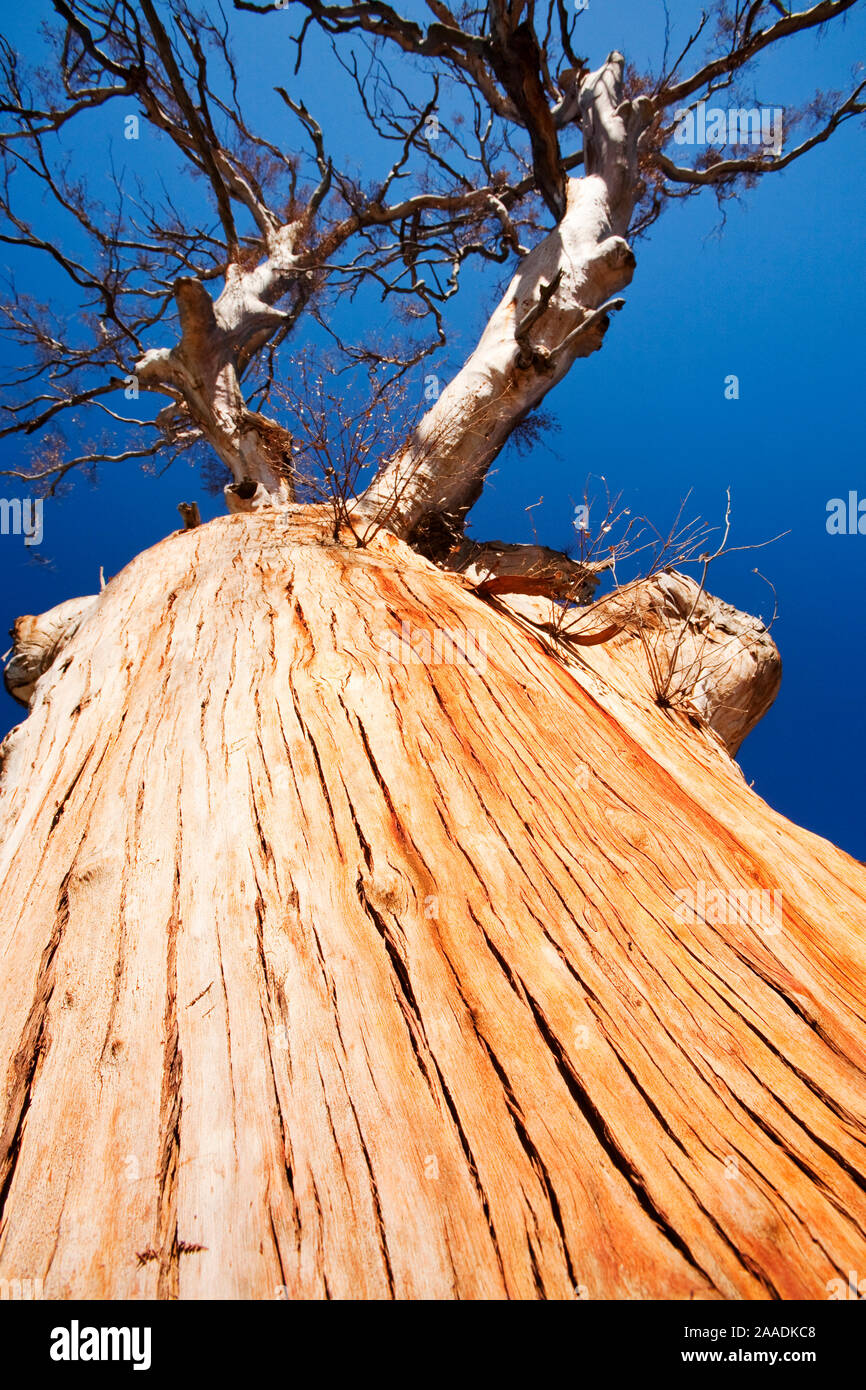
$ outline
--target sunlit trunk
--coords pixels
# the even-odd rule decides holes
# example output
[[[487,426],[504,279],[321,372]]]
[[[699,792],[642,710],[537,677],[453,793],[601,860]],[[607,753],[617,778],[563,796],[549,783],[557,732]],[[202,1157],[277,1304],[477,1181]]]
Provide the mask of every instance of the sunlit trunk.
[[[825,1298],[828,1281],[863,1267],[865,871],[848,856],[776,815],[750,790],[716,738],[681,712],[656,709],[636,674],[635,642],[595,650],[568,667],[539,635],[384,534],[365,551],[330,542],[330,529],[306,515],[233,515],[166,539],[110,582],[38,685],[32,711],[6,745],[0,809],[0,1077],[0,1278],[43,1279],[46,1297],[317,1298]],[[757,894],[755,918],[708,901],[717,889]]]

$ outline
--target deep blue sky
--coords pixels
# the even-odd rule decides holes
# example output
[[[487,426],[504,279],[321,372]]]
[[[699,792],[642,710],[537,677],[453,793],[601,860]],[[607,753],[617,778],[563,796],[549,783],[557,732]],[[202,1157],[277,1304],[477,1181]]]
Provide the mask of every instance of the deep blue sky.
[[[769,617],[773,597],[751,570],[757,565],[777,589],[780,616],[773,631],[785,663],[781,695],[741,751],[740,762],[758,792],[783,813],[866,860],[864,797],[866,649],[863,606],[866,536],[828,535],[826,502],[854,490],[866,499],[863,440],[864,202],[864,129],[853,121],[829,142],[728,205],[724,230],[712,194],[670,208],[637,248],[637,273],[600,353],[579,364],[548,401],[561,428],[527,458],[505,453],[471,519],[477,538],[533,539],[525,507],[545,498],[532,514],[539,539],[556,547],[568,542],[572,502],[580,500],[587,473],[603,473],[625,504],[665,528],[690,489],[689,513],[720,521],[728,485],[733,493],[734,544],[760,541],[784,531],[791,533],[765,550],[731,556],[714,567],[709,588],[740,607]],[[0,626],[72,596],[97,590],[100,564],[112,576],[139,551],[178,527],[176,503],[198,497],[206,517],[222,511],[222,503],[203,493],[196,470],[181,461],[159,479],[130,463],[102,470],[97,488],[80,479],[65,497],[45,503],[45,541],[36,553],[16,537],[0,537]],[[321,120],[330,140],[373,177],[384,165],[323,49],[310,43],[310,62],[299,82],[291,78],[292,57],[283,37],[292,15],[231,16],[251,111],[277,139],[294,133],[268,94],[276,81],[291,85]],[[820,85],[847,89],[853,64],[865,53],[864,4],[823,36],[801,35],[758,71],[757,96],[771,106],[803,103]],[[663,32],[662,6],[654,0],[593,0],[581,21],[580,48],[595,66],[615,46],[639,67],[658,66]],[[122,145],[118,113],[74,152],[97,176],[111,148],[126,160],[161,161],[161,146],[145,126],[138,146]],[[467,279],[467,292],[451,313],[458,357],[470,346],[495,282]],[[62,280],[32,254],[9,261],[33,292],[75,309]],[[42,0],[23,13],[4,0],[2,31],[26,54],[34,53],[34,16],[49,12]],[[23,711],[0,694],[0,733],[18,721]],[[678,0],[669,9],[684,28],[701,7]],[[724,399],[724,378],[732,372],[740,379],[740,400]],[[7,443],[4,466],[16,466],[17,447]],[[4,478],[2,495],[16,495]]]

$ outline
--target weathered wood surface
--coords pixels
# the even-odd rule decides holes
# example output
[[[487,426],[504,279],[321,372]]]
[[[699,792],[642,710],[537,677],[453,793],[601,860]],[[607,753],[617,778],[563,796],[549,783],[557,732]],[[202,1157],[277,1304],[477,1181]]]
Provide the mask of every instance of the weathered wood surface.
[[[828,1282],[866,1264],[864,1033],[866,869],[826,842],[786,822],[751,791],[713,733],[651,704],[624,640],[558,660],[540,635],[385,535],[363,553],[321,541],[317,527],[258,513],[228,517],[166,539],[110,582],[38,688],[32,712],[7,743],[0,803],[0,1278],[43,1278],[47,1297],[318,1298],[825,1298]],[[677,893],[700,885],[782,892],[781,928],[679,918]],[[477,665],[408,660],[397,643],[403,622],[414,641],[438,628],[469,632]]]

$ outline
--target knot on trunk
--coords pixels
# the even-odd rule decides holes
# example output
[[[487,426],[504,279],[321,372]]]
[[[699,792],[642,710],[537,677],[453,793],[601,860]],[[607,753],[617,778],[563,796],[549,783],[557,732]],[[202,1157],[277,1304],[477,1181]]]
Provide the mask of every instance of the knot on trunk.
[[[269,509],[282,511],[290,500],[287,489],[272,492],[261,482],[246,476],[239,482],[227,485],[224,490],[227,508],[230,514],[256,512]]]
[[[8,693],[26,708],[31,705],[38,680],[54,663],[62,650],[77,630],[82,620],[97,601],[97,596],[91,596],[69,599],[40,615],[25,615],[17,619],[10,633],[13,639],[12,653],[4,671],[4,683]]]
[[[623,625],[623,635],[617,640],[634,644],[637,661],[647,670],[657,705],[663,708],[679,708],[703,721],[719,736],[732,756],[773,703],[781,683],[781,656],[767,628],[758,618],[741,611],[701,589],[691,577],[676,571],[663,572],[616,592],[593,608],[594,620],[615,619]]]

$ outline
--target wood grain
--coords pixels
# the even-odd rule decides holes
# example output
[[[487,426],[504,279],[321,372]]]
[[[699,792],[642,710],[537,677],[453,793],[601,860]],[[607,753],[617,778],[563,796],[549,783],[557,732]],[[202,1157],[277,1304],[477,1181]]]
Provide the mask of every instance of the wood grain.
[[[0,1124],[0,1278],[42,1278],[49,1298],[825,1298],[828,1281],[866,1267],[864,1167],[864,1009],[866,873],[852,858],[776,814],[750,790],[713,733],[653,705],[633,665],[635,643],[613,643],[562,659],[541,634],[383,534],[364,552],[330,542],[320,523],[255,513],[224,518],[164,540],[109,583],[38,688],[32,712],[8,742],[0,791]],[[677,894],[702,884],[782,893],[781,928],[677,917]],[[472,637],[476,664],[408,659],[396,636],[441,629]]]

